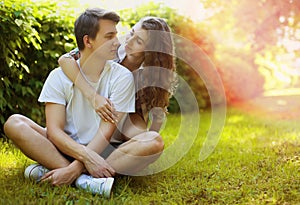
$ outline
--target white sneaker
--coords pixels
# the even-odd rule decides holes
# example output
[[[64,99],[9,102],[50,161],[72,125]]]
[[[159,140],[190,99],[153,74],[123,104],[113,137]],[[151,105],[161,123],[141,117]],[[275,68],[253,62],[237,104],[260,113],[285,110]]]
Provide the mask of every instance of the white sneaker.
[[[84,174],[83,174],[78,177],[75,183],[76,187],[79,188],[83,189],[94,194],[98,194],[102,195],[107,198],[109,198],[111,194],[112,186],[113,186],[114,178],[95,178],[91,176]]]
[[[41,165],[39,164],[33,164],[29,166],[25,169],[25,170],[24,174],[25,178],[36,181],[37,182],[39,182],[41,180],[42,176],[48,172],[49,172],[49,170]]]

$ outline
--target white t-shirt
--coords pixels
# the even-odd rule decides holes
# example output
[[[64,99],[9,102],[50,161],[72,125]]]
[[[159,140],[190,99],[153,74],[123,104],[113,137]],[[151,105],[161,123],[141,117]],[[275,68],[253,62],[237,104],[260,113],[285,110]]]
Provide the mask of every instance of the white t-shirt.
[[[85,145],[89,143],[95,135],[99,127],[101,119],[95,111],[92,105],[85,97],[78,88],[74,86],[74,85],[63,72],[61,68],[56,68],[51,72],[46,80],[38,100],[40,102],[48,102],[66,105],[66,119],[64,131],[73,139],[77,142]],[[119,64],[112,61],[108,61],[97,83],[89,82],[97,91],[97,93],[111,100],[115,107],[116,111],[128,113],[135,111],[135,91],[132,73],[127,69]]]

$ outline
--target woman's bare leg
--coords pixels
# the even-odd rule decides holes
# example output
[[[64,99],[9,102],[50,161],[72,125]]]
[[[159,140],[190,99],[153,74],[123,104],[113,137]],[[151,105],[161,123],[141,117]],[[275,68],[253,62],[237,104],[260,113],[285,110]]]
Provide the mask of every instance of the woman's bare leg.
[[[144,121],[138,115],[132,114],[126,121],[123,128],[123,139],[127,141],[111,153],[106,160],[116,171],[116,172],[120,174],[133,175],[138,172],[142,170],[159,158],[164,148],[164,144],[161,136],[157,132],[151,131],[146,131],[146,126]]]

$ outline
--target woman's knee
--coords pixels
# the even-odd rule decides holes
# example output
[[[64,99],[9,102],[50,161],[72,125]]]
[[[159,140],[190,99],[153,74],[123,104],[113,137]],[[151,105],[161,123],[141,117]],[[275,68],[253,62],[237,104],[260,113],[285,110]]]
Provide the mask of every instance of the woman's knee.
[[[150,131],[150,133],[153,137],[151,142],[154,153],[161,153],[164,149],[164,142],[162,138],[159,133],[152,131]]]

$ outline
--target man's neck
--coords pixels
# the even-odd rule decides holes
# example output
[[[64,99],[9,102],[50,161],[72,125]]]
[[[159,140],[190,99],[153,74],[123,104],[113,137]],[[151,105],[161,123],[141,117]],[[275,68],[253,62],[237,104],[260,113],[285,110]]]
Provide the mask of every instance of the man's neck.
[[[95,55],[91,54],[82,53],[80,59],[80,66],[84,74],[87,78],[89,80],[93,82],[97,82],[98,81],[106,63],[106,60],[104,60],[100,58]]]

